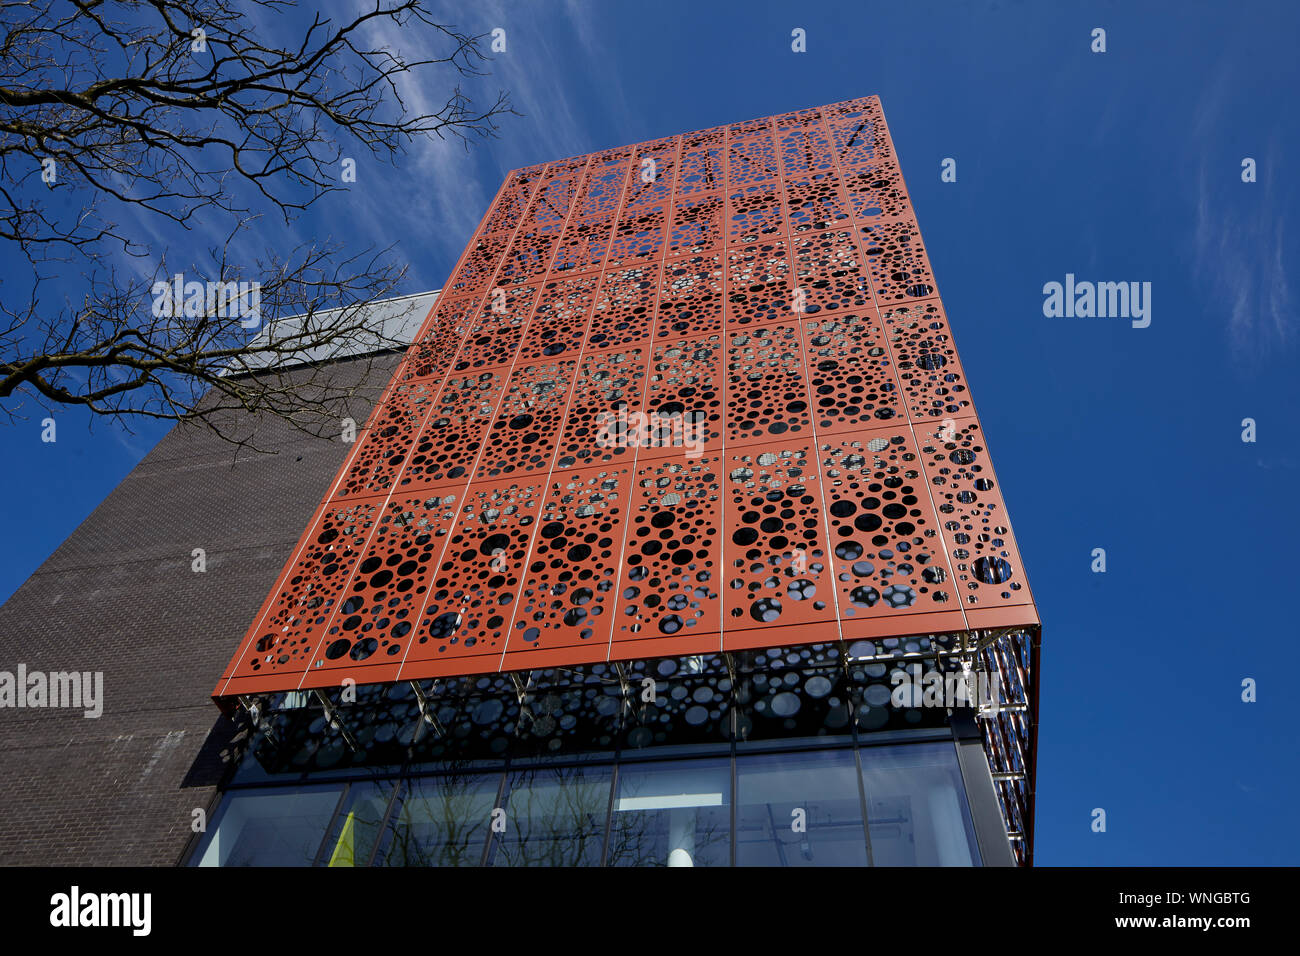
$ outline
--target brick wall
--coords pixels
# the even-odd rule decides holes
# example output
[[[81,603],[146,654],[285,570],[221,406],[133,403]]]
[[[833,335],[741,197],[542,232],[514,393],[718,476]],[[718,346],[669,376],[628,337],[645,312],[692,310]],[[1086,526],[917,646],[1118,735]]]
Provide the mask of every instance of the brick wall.
[[[236,448],[203,429],[174,428],[0,609],[0,670],[103,671],[105,701],[102,717],[87,720],[79,710],[0,708],[0,865],[170,865],[177,862],[191,833],[192,810],[210,805],[233,728],[208,697],[351,446],[339,440],[307,437],[281,421],[245,416],[235,420],[264,452]],[[360,389],[336,410],[362,424],[398,362],[397,355],[341,360],[327,369],[331,385],[360,384]],[[206,549],[207,572],[191,571],[193,548]],[[335,437],[341,429],[337,421],[326,426]]]

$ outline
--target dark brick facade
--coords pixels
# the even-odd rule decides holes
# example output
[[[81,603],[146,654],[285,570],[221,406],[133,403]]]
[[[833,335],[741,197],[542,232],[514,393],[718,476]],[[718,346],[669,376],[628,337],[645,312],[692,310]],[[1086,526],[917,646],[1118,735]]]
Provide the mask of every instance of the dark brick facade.
[[[248,417],[245,422],[259,451],[237,449],[204,429],[175,427],[0,609],[0,670],[15,672],[21,662],[31,671],[103,671],[105,704],[101,718],[85,719],[80,710],[0,708],[0,865],[169,865],[177,863],[190,837],[193,809],[209,807],[223,769],[223,751],[233,729],[208,698],[215,681],[250,624],[351,446],[340,440],[337,420],[329,429],[334,439],[307,437],[281,421]],[[360,388],[337,412],[362,424],[399,361],[394,354],[338,361],[326,370],[332,385],[359,384]],[[207,572],[191,571],[193,548],[206,549]]]

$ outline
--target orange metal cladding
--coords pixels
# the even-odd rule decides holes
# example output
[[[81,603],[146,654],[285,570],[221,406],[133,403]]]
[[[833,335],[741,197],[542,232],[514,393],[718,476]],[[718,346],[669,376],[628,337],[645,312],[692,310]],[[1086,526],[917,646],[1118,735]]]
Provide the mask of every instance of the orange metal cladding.
[[[328,495],[213,693],[219,699],[247,693],[377,682],[1039,623],[988,453],[877,97],[871,97],[677,136],[515,171],[507,178]]]

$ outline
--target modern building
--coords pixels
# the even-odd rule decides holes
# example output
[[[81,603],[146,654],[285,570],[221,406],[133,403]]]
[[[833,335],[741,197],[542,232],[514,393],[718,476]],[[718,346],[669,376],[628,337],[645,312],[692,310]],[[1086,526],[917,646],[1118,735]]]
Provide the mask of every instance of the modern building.
[[[356,441],[320,448],[306,481],[296,481],[286,455],[235,480],[278,499],[248,510],[207,496],[172,526],[135,531],[186,560],[197,529],[217,527],[241,579],[214,589],[211,564],[201,595],[154,589],[147,563],[119,589],[129,614],[95,618],[85,601],[74,609],[81,632],[104,627],[140,687],[138,792],[150,794],[150,852],[194,865],[1006,865],[1031,863],[1039,619],[879,101],[874,96],[518,169],[508,177],[404,356],[367,357],[371,386],[392,370]],[[116,526],[145,525],[147,500],[174,500],[158,485],[202,469],[200,452],[167,451],[170,435],[76,534],[0,612],[7,633],[64,600],[52,576],[89,573],[92,588],[119,572],[68,566]],[[225,714],[205,737],[193,685],[207,667],[206,691]],[[51,839],[56,826],[31,809],[19,824],[32,840]],[[120,636],[137,626],[152,634],[153,655]],[[0,819],[24,798],[0,787]],[[114,793],[118,812],[130,813],[131,790]],[[327,358],[345,376],[358,358]],[[185,687],[156,679],[164,662]],[[51,743],[28,761],[54,759]]]
[[[276,418],[224,412],[216,423],[248,444],[239,449],[203,427],[176,427],[165,436],[78,528],[0,608],[0,685],[5,675],[102,674],[102,699],[87,707],[18,707],[0,698],[0,865],[175,865],[238,751],[241,728],[214,711],[209,694],[213,681],[289,557],[314,508],[353,446],[341,440],[344,419],[363,423],[401,358],[383,344],[412,338],[436,297],[422,294],[374,305],[374,323],[383,339],[356,343],[344,354],[311,357],[284,371],[283,385],[319,388],[339,396],[334,415],[306,424],[328,437],[312,438]],[[203,549],[205,571],[195,571],[194,549]]]

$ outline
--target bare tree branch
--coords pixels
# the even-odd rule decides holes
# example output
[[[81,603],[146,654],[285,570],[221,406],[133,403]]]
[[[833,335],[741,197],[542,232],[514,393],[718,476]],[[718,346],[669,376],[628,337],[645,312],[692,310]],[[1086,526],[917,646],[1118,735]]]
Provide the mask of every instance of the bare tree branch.
[[[306,431],[318,427],[339,397],[322,381],[304,388],[301,368],[291,376],[278,369],[287,361],[375,334],[367,325],[367,303],[396,294],[405,275],[389,249],[357,251],[327,240],[242,261],[234,252],[255,218],[273,210],[287,223],[323,196],[346,188],[339,175],[346,149],[392,162],[411,144],[431,136],[469,142],[496,134],[496,118],[512,111],[504,92],[481,108],[462,90],[462,79],[484,75],[481,39],[434,21],[422,0],[376,0],[342,23],[320,16],[299,23],[292,43],[276,44],[275,34],[293,29],[293,5],[277,0],[249,0],[241,6],[219,0],[30,0],[0,0],[0,248],[32,265],[31,287],[0,286],[0,409],[12,417],[26,395],[48,405],[78,406],[125,421],[133,417],[200,422],[221,433],[231,408],[277,415]],[[158,234],[198,226],[229,235],[201,264],[173,271]],[[447,89],[440,105],[413,111],[403,92]],[[389,48],[380,38],[395,28],[416,57]],[[60,306],[44,294],[50,285],[63,294]]]

